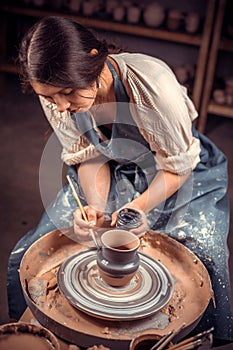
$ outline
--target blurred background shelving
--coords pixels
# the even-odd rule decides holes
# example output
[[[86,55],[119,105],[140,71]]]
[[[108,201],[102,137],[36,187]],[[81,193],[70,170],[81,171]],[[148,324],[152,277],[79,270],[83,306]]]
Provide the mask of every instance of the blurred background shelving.
[[[4,1],[0,6],[0,28],[3,37],[0,44],[0,90],[4,93],[6,74],[19,73],[15,60],[19,43],[24,32],[35,22],[40,18],[51,15],[65,16],[87,26],[104,35],[111,40],[122,42],[128,46],[129,51],[139,51],[153,55],[164,60],[170,65],[180,82],[187,87],[189,93],[199,113],[197,127],[201,132],[205,132],[208,115],[214,114],[220,116],[233,117],[233,70],[231,66],[219,63],[223,54],[233,55],[233,24],[231,20],[233,12],[233,6],[229,0],[199,0],[186,2],[178,0],[175,5],[172,0],[160,1],[145,1],[142,6],[141,1],[125,0],[120,1],[112,0],[62,0],[58,1],[40,0],[23,0],[19,1]],[[137,19],[128,16],[133,7],[139,14]],[[154,23],[149,22],[145,14],[150,10],[154,18]],[[191,28],[190,23],[196,18],[196,27]],[[116,16],[116,10],[121,10],[121,18]],[[72,7],[76,3],[76,10]],[[89,13],[86,9],[89,4]],[[222,75],[223,65],[225,70]]]
[[[199,115],[199,130],[204,133],[208,116],[210,114],[226,117],[233,118],[233,68],[232,64],[233,56],[233,24],[232,20],[233,8],[233,4],[229,1],[223,0],[219,0],[217,7],[210,49],[203,93],[202,104]]]

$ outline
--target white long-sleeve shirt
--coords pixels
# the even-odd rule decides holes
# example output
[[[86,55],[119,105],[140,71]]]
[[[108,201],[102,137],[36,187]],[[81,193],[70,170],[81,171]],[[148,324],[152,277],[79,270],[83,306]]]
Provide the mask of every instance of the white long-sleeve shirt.
[[[141,133],[149,144],[152,152],[154,152],[157,165],[157,170],[161,169],[182,175],[195,168],[199,160],[200,147],[199,140],[192,135],[192,122],[197,117],[197,113],[192,102],[187,94],[186,88],[180,85],[171,69],[162,61],[153,57],[142,54],[132,53],[123,53],[109,56],[117,63],[120,74],[120,78],[125,88],[130,99],[130,107],[131,113]],[[78,130],[75,121],[72,120],[68,111],[62,113],[58,112],[55,105],[40,97],[40,100],[46,116],[60,141],[63,147],[62,156],[63,161],[68,165],[74,165],[97,156],[98,152],[95,148]],[[95,126],[100,138],[104,137],[96,125]]]

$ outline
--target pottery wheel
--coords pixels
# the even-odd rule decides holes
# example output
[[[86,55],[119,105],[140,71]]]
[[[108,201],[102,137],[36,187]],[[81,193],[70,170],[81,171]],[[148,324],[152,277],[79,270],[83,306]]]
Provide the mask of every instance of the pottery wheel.
[[[66,259],[61,266],[58,273],[58,284],[61,291],[73,306],[93,316],[105,319],[124,320],[131,320],[146,317],[158,311],[166,305],[172,296],[174,288],[173,278],[167,269],[157,260],[143,253],[139,253],[140,261],[140,265],[138,270],[128,285],[121,287],[112,287],[103,281],[99,274],[96,262],[96,257],[97,251],[94,249],[82,250]]]
[[[166,235],[151,231],[141,238],[141,243],[139,251],[142,262],[137,277],[138,281],[132,280],[128,290],[122,289],[122,299],[119,290],[116,294],[107,286],[102,284],[96,276],[94,250],[89,249],[90,256],[86,253],[78,253],[87,251],[87,247],[71,240],[65,235],[70,233],[70,229],[61,231],[55,230],[42,237],[29,247],[22,260],[20,268],[20,278],[26,302],[37,321],[67,342],[86,348],[98,344],[102,344],[114,350],[128,350],[130,341],[141,334],[149,333],[163,336],[173,329],[186,325],[179,336],[181,338],[188,334],[199,321],[213,294],[208,273],[204,265],[192,252],[176,241]],[[73,288],[78,290],[82,297],[74,297],[80,301],[82,308],[88,306],[89,312],[96,308],[89,305],[101,295],[101,302],[108,299],[108,306],[110,310],[112,301],[119,304],[116,309],[120,308],[121,302],[124,298],[124,307],[127,307],[125,300],[131,299],[138,305],[136,317],[141,313],[141,318],[120,321],[116,319],[100,318],[99,311],[97,316],[84,312],[75,306],[64,296],[58,283],[59,269],[64,268],[66,277],[76,281]],[[141,302],[140,298],[146,300],[145,304],[152,303],[149,295],[154,294],[158,301],[152,308],[160,307],[168,298],[172,294],[171,298],[163,308],[147,317],[143,317],[146,312],[151,312]],[[158,284],[165,285],[163,277],[171,283],[170,279],[163,267],[167,268],[174,281],[174,292],[171,285],[163,295],[158,292],[162,289]],[[74,258],[80,256],[80,263],[85,268],[76,270]],[[98,304],[98,311],[103,308]],[[153,278],[153,287],[150,286]],[[89,302],[85,301],[89,298]],[[130,312],[134,312],[131,308]]]

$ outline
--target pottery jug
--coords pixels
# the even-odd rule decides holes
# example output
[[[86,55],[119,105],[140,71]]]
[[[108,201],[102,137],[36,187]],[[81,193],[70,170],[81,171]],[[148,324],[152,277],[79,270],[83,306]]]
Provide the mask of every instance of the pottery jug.
[[[128,284],[135,274],[139,267],[140,259],[137,251],[140,245],[140,239],[134,234],[128,231],[119,229],[113,229],[103,233],[100,239],[102,247],[97,251],[97,264],[99,271],[100,275],[104,282],[111,286],[118,287],[122,287]]]

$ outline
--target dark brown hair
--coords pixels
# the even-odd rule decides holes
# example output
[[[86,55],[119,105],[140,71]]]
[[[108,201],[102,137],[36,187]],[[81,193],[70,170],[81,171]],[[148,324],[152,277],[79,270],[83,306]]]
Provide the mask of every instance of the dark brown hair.
[[[35,24],[23,37],[19,51],[18,61],[20,69],[20,74],[24,92],[30,87],[30,81],[34,81],[64,88],[70,87],[75,89],[80,88],[87,88],[97,80],[103,68],[108,53],[114,52],[120,52],[113,45],[111,50],[105,40],[98,40],[96,36],[88,29],[76,22],[62,17],[51,16],[43,18]],[[91,49],[95,49],[99,52],[94,55],[90,55]]]

